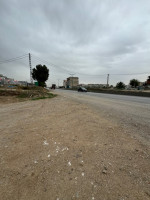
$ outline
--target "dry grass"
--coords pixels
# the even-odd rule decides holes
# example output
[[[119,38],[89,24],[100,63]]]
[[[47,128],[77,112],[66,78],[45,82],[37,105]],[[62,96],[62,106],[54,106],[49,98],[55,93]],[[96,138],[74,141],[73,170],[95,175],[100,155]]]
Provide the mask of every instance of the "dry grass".
[[[1,87],[0,94],[0,103],[11,103],[21,101],[30,100],[34,100],[50,98],[57,96],[51,93],[47,90],[45,88],[39,87],[21,87],[19,86],[14,89],[2,88]]]

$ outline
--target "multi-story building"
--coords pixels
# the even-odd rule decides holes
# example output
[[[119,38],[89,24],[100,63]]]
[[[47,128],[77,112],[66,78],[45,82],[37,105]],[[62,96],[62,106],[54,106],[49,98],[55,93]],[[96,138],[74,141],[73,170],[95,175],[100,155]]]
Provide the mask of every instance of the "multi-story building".
[[[68,77],[67,79],[66,86],[67,88],[71,88],[76,87],[79,85],[79,78],[77,77]]]

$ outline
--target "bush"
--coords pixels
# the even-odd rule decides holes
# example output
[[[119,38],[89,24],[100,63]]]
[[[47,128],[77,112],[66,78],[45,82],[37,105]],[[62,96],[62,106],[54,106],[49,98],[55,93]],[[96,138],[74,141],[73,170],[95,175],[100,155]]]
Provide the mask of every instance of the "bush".
[[[133,87],[135,87],[139,86],[139,82],[140,83],[137,79],[133,79],[131,80],[130,81],[130,85]]]
[[[119,89],[125,89],[125,84],[123,82],[119,82],[116,84],[116,88]]]

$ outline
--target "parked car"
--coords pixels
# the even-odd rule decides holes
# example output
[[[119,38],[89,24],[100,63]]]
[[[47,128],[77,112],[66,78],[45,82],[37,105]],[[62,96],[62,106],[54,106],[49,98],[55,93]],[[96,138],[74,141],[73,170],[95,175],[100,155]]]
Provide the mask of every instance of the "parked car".
[[[79,87],[78,92],[87,92],[87,89],[83,87]]]

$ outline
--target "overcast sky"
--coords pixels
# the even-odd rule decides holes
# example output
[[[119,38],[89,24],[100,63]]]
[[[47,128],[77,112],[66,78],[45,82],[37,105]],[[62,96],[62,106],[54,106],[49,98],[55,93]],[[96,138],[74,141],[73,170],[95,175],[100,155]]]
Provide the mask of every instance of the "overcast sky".
[[[79,77],[80,83],[106,83],[106,74],[110,73],[110,84],[115,84],[119,81],[124,81],[127,85],[131,78],[136,78],[142,81],[146,80],[148,74],[136,75],[111,75],[114,74],[127,74],[146,73],[150,72],[150,0],[0,0],[0,61],[30,53],[32,54],[32,68],[39,64],[46,64],[50,71],[50,75],[48,84],[55,83],[61,85],[63,80],[70,76],[69,74],[73,73]],[[0,74],[19,80],[29,80],[29,68],[28,59],[27,57],[19,61],[0,64]],[[49,64],[44,63],[37,61],[37,57],[46,60]],[[55,66],[49,65],[52,62]]]

